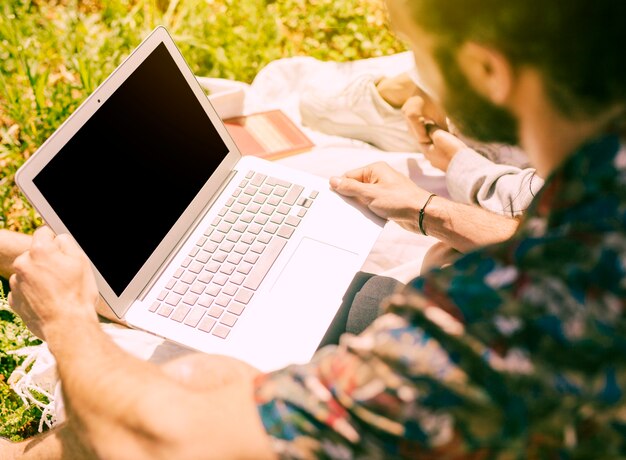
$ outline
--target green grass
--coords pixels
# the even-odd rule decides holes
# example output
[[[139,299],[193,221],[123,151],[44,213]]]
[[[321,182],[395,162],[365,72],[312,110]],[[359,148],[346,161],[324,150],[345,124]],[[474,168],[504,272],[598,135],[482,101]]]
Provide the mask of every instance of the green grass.
[[[29,407],[24,406],[20,397],[11,390],[7,382],[13,370],[23,361],[9,352],[24,347],[41,343],[24,326],[20,319],[10,311],[4,293],[0,289],[0,435],[14,440],[18,440],[37,433],[41,411],[38,407],[33,406]]]
[[[167,27],[196,75],[227,78],[250,82],[262,67],[275,59],[299,55],[313,56],[319,59],[342,61],[392,54],[407,49],[389,32],[381,0],[99,0],[67,1],[0,0],[0,227],[30,233],[41,224],[41,219],[17,189],[13,180],[15,171],[155,26],[161,24]],[[20,360],[5,352],[24,346],[32,338],[13,314],[2,307],[0,311],[0,435],[17,440],[34,434],[41,414],[35,409],[25,409],[5,381]]]

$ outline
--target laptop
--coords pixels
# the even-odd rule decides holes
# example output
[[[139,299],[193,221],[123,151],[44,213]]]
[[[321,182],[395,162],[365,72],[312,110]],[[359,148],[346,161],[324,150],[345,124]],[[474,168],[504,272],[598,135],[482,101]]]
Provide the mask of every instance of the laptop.
[[[166,29],[159,25],[18,170],[16,184],[55,233],[70,233],[90,260],[103,299],[122,323],[196,350],[238,357],[265,372],[310,359],[335,316],[347,287],[364,262],[385,224],[365,208],[330,191],[327,179],[252,156],[243,157]]]

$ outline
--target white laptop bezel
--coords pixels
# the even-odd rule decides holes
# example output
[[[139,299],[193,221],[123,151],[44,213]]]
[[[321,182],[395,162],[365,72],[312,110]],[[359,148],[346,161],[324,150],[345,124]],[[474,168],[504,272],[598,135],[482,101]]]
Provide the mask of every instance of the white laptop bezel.
[[[133,301],[137,299],[153,277],[168,259],[183,237],[197,221],[199,215],[230,175],[241,154],[229,133],[166,29],[158,25],[112,73],[63,123],[19,169],[14,177],[17,185],[45,222],[56,233],[70,233],[66,226],[33,182],[36,176],[94,114],[102,105],[158,46],[163,42],[227,147],[229,152],[194,199],[121,294],[117,296],[96,266],[92,263],[96,279],[101,295],[117,316],[121,319]]]

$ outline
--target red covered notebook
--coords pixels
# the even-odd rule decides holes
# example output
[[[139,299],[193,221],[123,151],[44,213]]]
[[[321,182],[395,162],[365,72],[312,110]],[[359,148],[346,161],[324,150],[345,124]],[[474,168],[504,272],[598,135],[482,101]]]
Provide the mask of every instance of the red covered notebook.
[[[274,160],[311,149],[315,145],[294,122],[281,109],[277,109],[222,120],[243,155],[253,155],[270,160]]]

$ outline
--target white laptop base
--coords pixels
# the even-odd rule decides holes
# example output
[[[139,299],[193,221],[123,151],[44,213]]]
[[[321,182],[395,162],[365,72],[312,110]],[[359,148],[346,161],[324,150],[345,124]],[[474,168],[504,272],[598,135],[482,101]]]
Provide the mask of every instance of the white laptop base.
[[[305,362],[311,358],[341,304],[342,297],[354,274],[359,270],[381,230],[380,220],[355,207],[347,207],[343,199],[329,189],[327,180],[253,157],[243,157],[237,165],[238,172],[222,195],[193,233],[178,256],[174,258],[144,298],[133,303],[125,318],[132,327],[143,329],[184,345],[207,352],[231,355],[250,363],[262,370],[276,369],[295,362]],[[287,243],[245,308],[240,312],[242,303],[232,300],[222,307],[214,305],[220,294],[208,297],[207,307],[196,307],[197,311],[205,311],[201,320],[184,323],[194,309],[181,300],[178,308],[185,313],[175,320],[171,319],[175,312],[164,300],[156,300],[198,241],[212,243],[204,234],[231,196],[232,192],[246,179],[248,170],[304,186],[299,198],[306,207],[295,204],[289,215],[298,217],[298,213],[307,212],[289,238],[273,235]],[[216,335],[216,330],[227,315],[235,322],[225,338]],[[250,292],[240,280],[240,284],[225,282],[222,291],[228,284],[241,291]],[[254,255],[249,244],[243,243],[242,257],[247,253]],[[239,305],[236,315],[229,314],[229,307],[233,304]],[[212,327],[204,329],[199,328],[202,319]],[[317,192],[314,200],[306,201],[312,192]],[[205,266],[198,276],[208,272]]]

